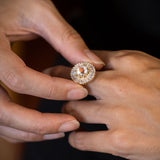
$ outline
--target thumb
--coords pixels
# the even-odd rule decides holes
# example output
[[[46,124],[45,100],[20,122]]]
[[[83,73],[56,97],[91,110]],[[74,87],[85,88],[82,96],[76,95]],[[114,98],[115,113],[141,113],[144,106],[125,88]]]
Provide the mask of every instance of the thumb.
[[[73,64],[74,64],[85,61],[94,64],[97,69],[101,69],[104,64],[101,59],[97,57],[94,53],[90,51],[81,37],[64,19],[57,10],[55,6],[52,4],[50,4],[51,8],[41,11],[40,14],[39,18],[35,19],[35,24],[36,30],[40,36],[41,36],[45,39],[59,52],[69,61]]]

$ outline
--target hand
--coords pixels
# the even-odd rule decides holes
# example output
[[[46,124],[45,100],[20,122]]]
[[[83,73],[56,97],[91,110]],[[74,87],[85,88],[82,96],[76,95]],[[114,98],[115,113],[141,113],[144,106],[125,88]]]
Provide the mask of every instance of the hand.
[[[72,81],[54,77],[54,78],[38,72],[26,66],[24,62],[14,53],[11,50],[9,41],[26,40],[32,39],[38,36],[43,37],[47,41],[68,60],[73,64],[82,61],[91,61],[97,68],[101,68],[103,64],[101,60],[91,52],[88,49],[84,42],[79,35],[60,15],[53,4],[48,0],[0,0],[0,12],[1,10],[0,19],[0,80],[8,87],[16,92],[40,97],[50,99],[64,100],[79,99],[84,97],[89,93],[82,87],[72,82]],[[62,114],[43,114],[36,111],[25,108],[11,102],[7,94],[1,86],[0,89],[0,137],[13,142],[26,141],[36,141],[48,139],[52,139],[64,136],[64,132],[78,128],[79,124],[73,116]]]
[[[109,130],[105,131],[100,131],[90,132],[80,131],[74,132],[70,135],[69,140],[70,144],[74,147],[81,150],[94,151],[108,153],[133,160],[156,160],[160,159],[160,93],[160,60],[139,51],[131,51],[98,51],[98,56],[105,61],[106,65],[103,71],[97,72],[96,78],[90,83],[87,86],[90,95],[95,96],[98,100],[86,101],[73,101],[68,103],[64,106],[63,111],[74,116],[81,122],[88,123],[99,123],[106,124]],[[58,68],[57,75],[64,76]],[[65,70],[70,70],[66,68]]]

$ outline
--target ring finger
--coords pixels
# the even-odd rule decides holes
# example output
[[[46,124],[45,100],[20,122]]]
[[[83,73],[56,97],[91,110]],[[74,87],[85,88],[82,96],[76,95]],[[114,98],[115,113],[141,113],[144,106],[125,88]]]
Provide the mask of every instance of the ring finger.
[[[63,112],[67,113],[72,115],[81,122],[88,123],[94,123],[107,124],[108,129],[109,128],[112,126],[112,128],[117,126],[117,122],[118,117],[115,117],[114,114],[114,107],[109,106],[105,106],[104,102],[102,100],[98,100],[94,101],[94,100],[92,101],[73,101],[65,104],[62,109]]]

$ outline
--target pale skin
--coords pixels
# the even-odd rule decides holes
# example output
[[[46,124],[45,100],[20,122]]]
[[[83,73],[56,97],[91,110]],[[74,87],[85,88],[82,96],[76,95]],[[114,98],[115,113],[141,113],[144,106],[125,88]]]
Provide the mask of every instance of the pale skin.
[[[20,93],[36,96],[43,98],[59,100],[77,100],[85,97],[89,93],[83,87],[74,83],[70,80],[55,77],[51,77],[45,74],[36,71],[26,66],[24,62],[11,50],[10,42],[22,40],[28,40],[33,39],[39,36],[43,38],[49,43],[61,54],[69,61],[73,64],[83,61],[87,61],[93,63],[98,70],[103,66],[103,62],[88,49],[85,43],[80,36],[62,17],[50,0],[0,0],[0,73],[0,80],[13,91]],[[43,114],[37,111],[26,108],[12,102],[4,89],[0,86],[0,137],[8,141],[13,142],[36,141],[59,138],[64,136],[64,132],[73,130],[79,127],[79,123],[73,116],[65,114],[52,114],[47,113]]]
[[[109,130],[89,132],[83,131],[77,131],[70,134],[69,139],[69,143],[74,147],[80,150],[89,151],[94,151],[108,153],[126,158],[132,160],[160,160],[160,88],[160,84],[159,80],[160,76],[160,60],[145,53],[137,51],[124,50],[126,51],[96,51],[97,55],[105,61],[106,67],[101,71],[97,72],[96,78],[86,86],[88,89],[90,95],[96,97],[96,100],[89,101],[72,101],[65,104],[62,111],[72,115],[81,122],[88,123],[99,123],[106,124]],[[62,77],[66,76],[62,73],[62,69],[69,72],[70,68],[66,68],[62,67],[57,68],[54,74],[51,69],[48,69],[47,73],[53,75]]]

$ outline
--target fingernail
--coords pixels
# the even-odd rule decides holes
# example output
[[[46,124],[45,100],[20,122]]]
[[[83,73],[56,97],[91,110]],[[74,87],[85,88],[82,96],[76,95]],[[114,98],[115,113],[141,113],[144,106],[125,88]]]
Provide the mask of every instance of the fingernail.
[[[43,136],[43,139],[46,140],[56,139],[64,137],[66,135],[63,133],[58,133],[56,134],[48,134]]]
[[[80,125],[80,123],[76,120],[72,120],[74,121],[67,122],[61,125],[59,129],[59,132],[67,132],[77,129]]]
[[[94,53],[88,49],[84,51],[91,61],[92,61],[96,64],[105,65],[105,64],[100,58],[95,55],[95,53]]]
[[[78,88],[80,89],[72,89],[72,90],[68,92],[68,99],[71,100],[81,99],[87,96],[88,94],[88,93],[87,89],[83,88]]]

